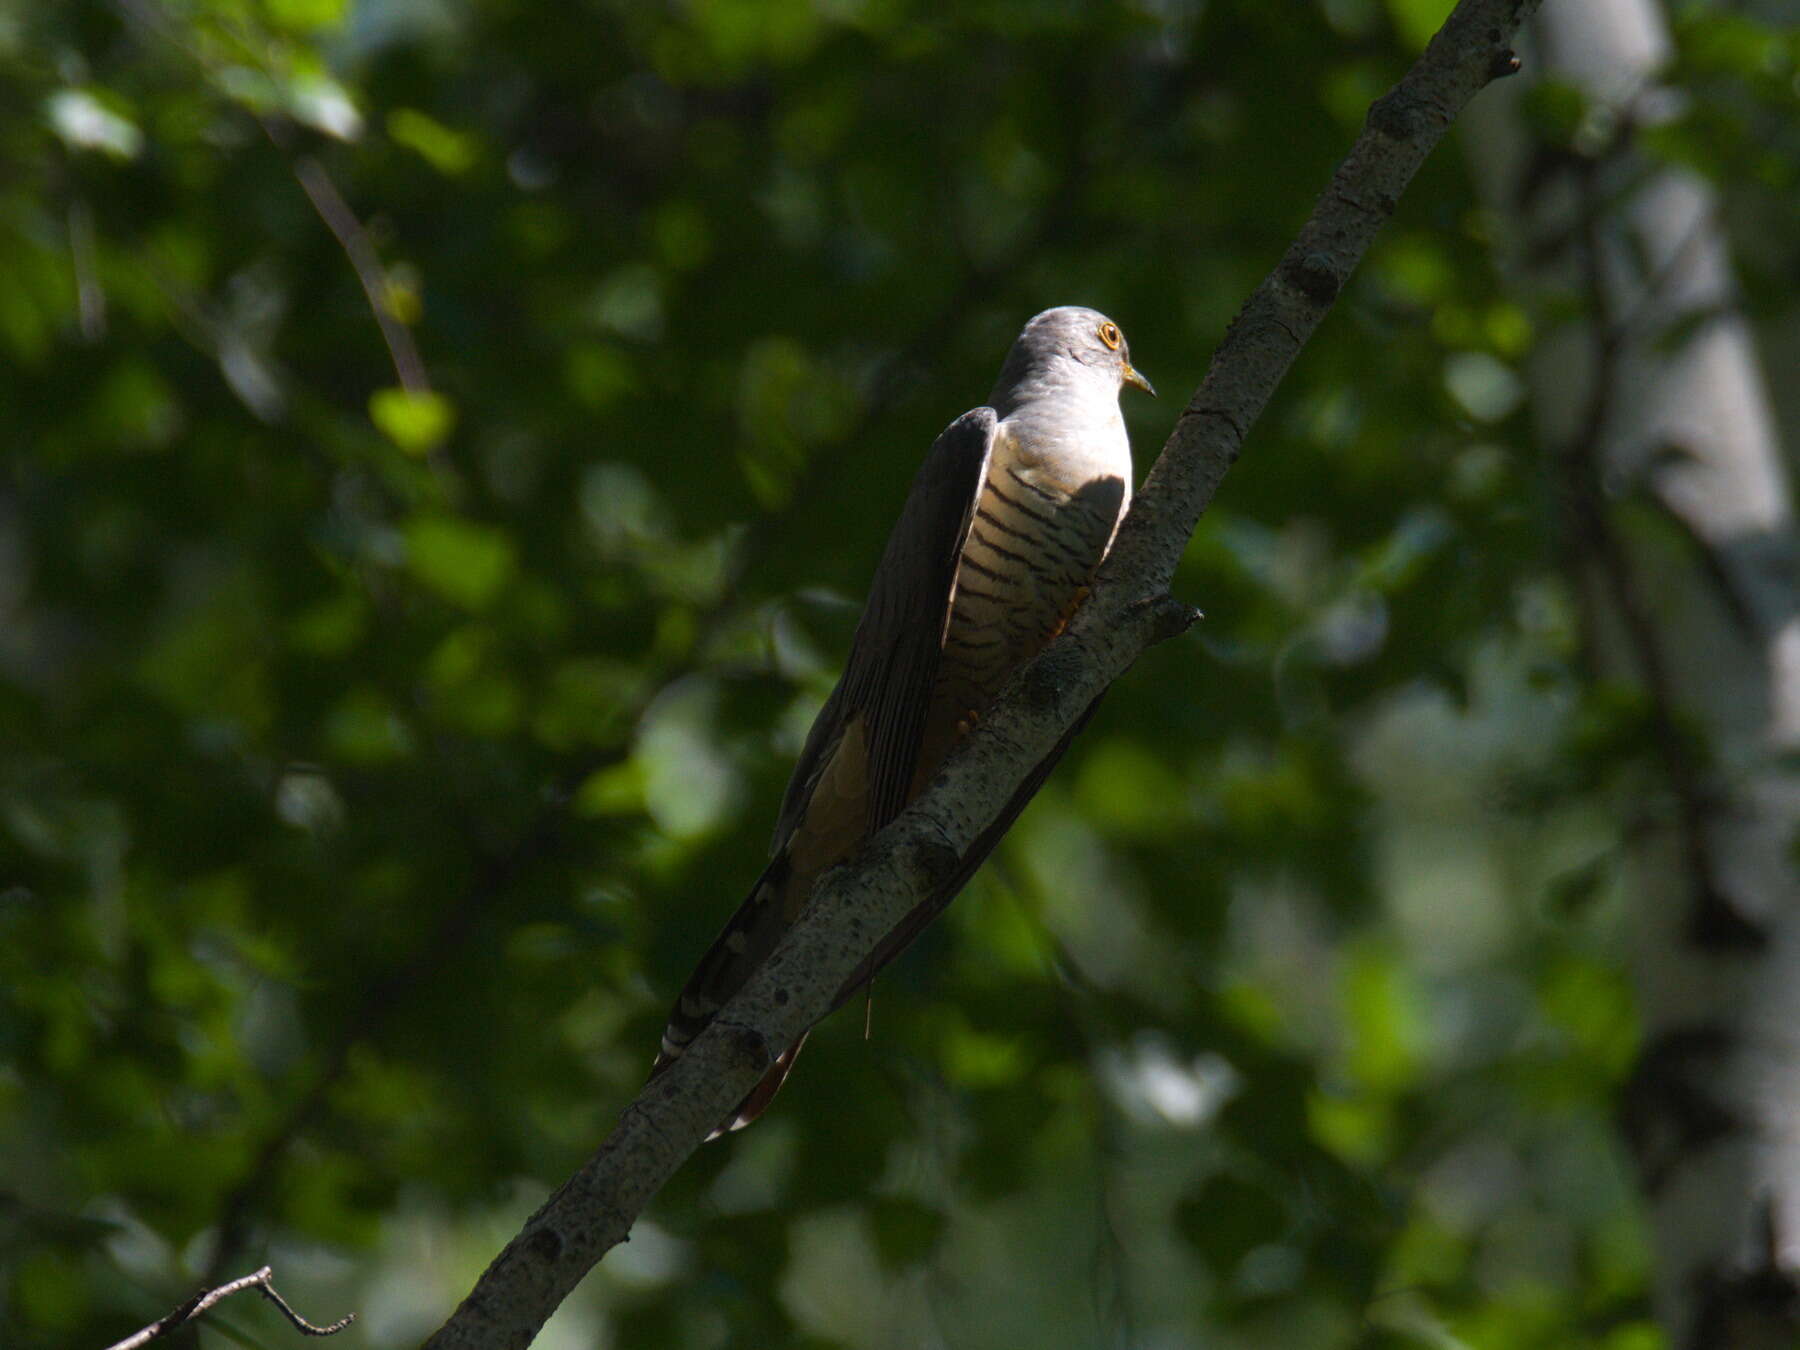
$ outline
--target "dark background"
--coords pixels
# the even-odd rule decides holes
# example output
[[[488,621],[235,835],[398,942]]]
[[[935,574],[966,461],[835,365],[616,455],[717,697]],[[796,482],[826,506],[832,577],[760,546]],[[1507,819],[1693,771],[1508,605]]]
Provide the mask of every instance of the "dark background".
[[[134,0],[0,8],[0,1339],[18,1347],[98,1347],[157,1317],[195,1285],[273,1263],[282,1290],[316,1321],[360,1313],[338,1346],[404,1346],[437,1325],[519,1220],[587,1153],[643,1079],[671,995],[757,872],[788,765],[842,654],[881,541],[930,438],[985,395],[1019,324],[1049,304],[1088,303],[1118,319],[1164,398],[1124,404],[1146,468],[1229,318],[1296,229],[1373,98],[1401,73],[1448,6],[1423,2],[918,5],[908,0],[540,4],[519,0]],[[985,872],[875,991],[870,1040],[858,1008],[823,1027],[767,1120],[696,1157],[545,1333],[541,1346],[1583,1346],[1651,1350],[1647,1243],[1612,1112],[1639,1035],[1622,963],[1621,792],[1643,768],[1642,708],[1586,671],[1521,371],[1547,326],[1580,319],[1579,294],[1527,306],[1507,285],[1516,242],[1474,189],[1454,136],[1430,163],[1259,426],[1185,558],[1177,589],[1209,617],[1131,671]],[[1794,300],[1794,159],[1773,152],[1792,44],[1702,5],[1677,24],[1689,106],[1655,146],[1723,185],[1769,332]],[[204,1343],[293,1344],[269,1308],[234,1302]],[[1550,87],[1524,113],[1548,146],[1574,144],[1580,99]]]

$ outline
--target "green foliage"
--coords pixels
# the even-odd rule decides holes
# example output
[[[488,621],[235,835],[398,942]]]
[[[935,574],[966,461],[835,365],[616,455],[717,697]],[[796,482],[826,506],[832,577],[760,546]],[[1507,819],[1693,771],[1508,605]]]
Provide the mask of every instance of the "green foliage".
[[[426,391],[411,391],[395,388],[378,389],[370,398],[370,415],[376,426],[404,451],[413,454],[423,454],[438,447],[448,436],[454,424],[454,409],[445,397]],[[385,302],[391,311],[397,310],[391,292]],[[416,304],[404,308],[416,309]]]
[[[1119,318],[1166,398],[1125,407],[1146,466],[1237,304],[1278,255],[1349,136],[1448,6],[1325,0],[1315,6],[797,3],[399,5],[388,0],[76,0],[0,14],[0,396],[9,440],[0,510],[0,1324],[16,1347],[101,1345],[157,1317],[200,1281],[274,1262],[282,1287],[312,1317],[363,1314],[336,1346],[406,1345],[437,1324],[523,1214],[581,1159],[641,1082],[672,992],[757,871],[786,769],[842,655],[881,539],[933,434],[984,396],[1012,332],[1047,304],[1093,302]],[[1644,1245],[1609,1119],[1638,1031],[1616,958],[1618,793],[1644,772],[1643,700],[1585,676],[1520,380],[1548,321],[1501,291],[1490,218],[1449,146],[1431,163],[1264,420],[1183,562],[1178,588],[1210,617],[1128,675],[985,874],[876,989],[868,1043],[855,1010],[822,1028],[768,1121],[698,1156],[546,1332],[545,1345],[1651,1346]],[[1793,37],[1702,6],[1682,21],[1676,70],[1695,90],[1651,148],[1724,182],[1762,227],[1747,248],[1755,304],[1792,303]],[[1578,148],[1591,111],[1552,88],[1533,107],[1542,133]],[[372,304],[416,343],[432,393],[397,369]],[[258,1307],[225,1315],[250,1344],[290,1335]]]

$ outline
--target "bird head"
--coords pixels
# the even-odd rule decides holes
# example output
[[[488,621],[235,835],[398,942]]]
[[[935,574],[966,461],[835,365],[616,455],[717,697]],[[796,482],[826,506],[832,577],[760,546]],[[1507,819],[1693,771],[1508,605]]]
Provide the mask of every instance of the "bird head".
[[[1114,388],[1133,387],[1155,396],[1150,381],[1135,368],[1130,359],[1129,346],[1118,324],[1097,310],[1079,306],[1064,306],[1043,311],[1027,322],[1008,357],[1005,369],[1017,377],[1059,360],[1069,359],[1112,380]]]

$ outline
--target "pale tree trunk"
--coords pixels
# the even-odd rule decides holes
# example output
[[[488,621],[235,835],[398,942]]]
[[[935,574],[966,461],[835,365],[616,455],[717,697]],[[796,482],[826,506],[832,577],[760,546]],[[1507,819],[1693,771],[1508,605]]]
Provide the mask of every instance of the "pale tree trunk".
[[[1634,148],[1634,130],[1678,109],[1677,96],[1655,83],[1669,40],[1655,0],[1589,0],[1546,7],[1535,29],[1534,75],[1579,86],[1595,106],[1570,156],[1532,147],[1516,109],[1489,107],[1469,138],[1496,205],[1519,226],[1518,268],[1535,294],[1574,293],[1587,301],[1583,320],[1549,327],[1530,377],[1539,432],[1563,513],[1562,530],[1594,673],[1630,682],[1645,696],[1651,757],[1631,806],[1626,882],[1644,1043],[1619,1111],[1654,1231],[1657,1313],[1677,1350],[1749,1349],[1800,1344],[1800,774],[1793,769],[1800,740],[1800,536],[1749,324],[1736,312],[1728,248],[1714,193],[1693,175],[1656,167]]]

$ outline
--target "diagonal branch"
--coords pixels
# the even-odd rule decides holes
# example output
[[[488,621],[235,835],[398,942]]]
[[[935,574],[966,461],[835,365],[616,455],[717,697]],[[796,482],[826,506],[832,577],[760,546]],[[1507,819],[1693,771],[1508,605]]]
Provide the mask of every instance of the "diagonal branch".
[[[433,1350],[516,1350],[527,1345],[562,1299],[609,1249],[625,1239],[637,1214],[785,1048],[825,1012],[841,983],[886,934],[943,878],[1092,701],[1148,647],[1185,629],[1194,613],[1167,594],[1188,537],[1286,370],[1322,319],[1420,165],[1470,99],[1492,79],[1518,67],[1506,44],[1540,0],[1462,0],[1405,79],[1372,106],[1364,128],[1292,246],[1235,319],[1131,510],[1089,599],[1065,633],[1014,679],[923,795],[847,865],[825,875],[804,915],[744,988],[671,1067],[643,1089],[593,1156],[526,1224],[428,1344]]]
[[[487,911],[522,868],[554,849],[570,796],[592,773],[619,760],[629,742],[622,741],[582,760],[559,775],[543,806],[508,850],[485,861],[458,899],[445,908],[430,935],[404,964],[375,981],[340,1035],[322,1058],[323,1067],[266,1134],[248,1169],[225,1193],[215,1225],[217,1235],[206,1273],[209,1280],[222,1277],[223,1270],[239,1257],[258,1206],[294,1144],[316,1119],[357,1044],[376,1038],[389,1013],[402,1005],[404,992],[423,982],[437,964],[475,932],[475,917]],[[633,700],[622,721],[636,727],[648,707],[675,682],[693,672],[712,638],[742,614],[738,581],[791,530],[797,518],[795,505],[823,486],[834,469],[809,470],[797,486],[792,501],[754,521],[736,551],[725,589],[699,616],[692,654],[663,668]],[[937,335],[951,328],[975,298],[1000,280],[979,266],[969,272],[950,299],[909,340],[879,361],[870,382],[872,390],[852,427],[834,440],[837,451],[859,443],[895,399],[901,373],[938,345]],[[1013,262],[1028,261],[1056,240],[1056,232],[1045,226],[1013,251]],[[853,455],[822,453],[816,458],[821,466],[852,463]],[[1071,194],[1080,169],[1059,190],[1059,196]],[[204,316],[193,316],[196,327],[204,327]]]

